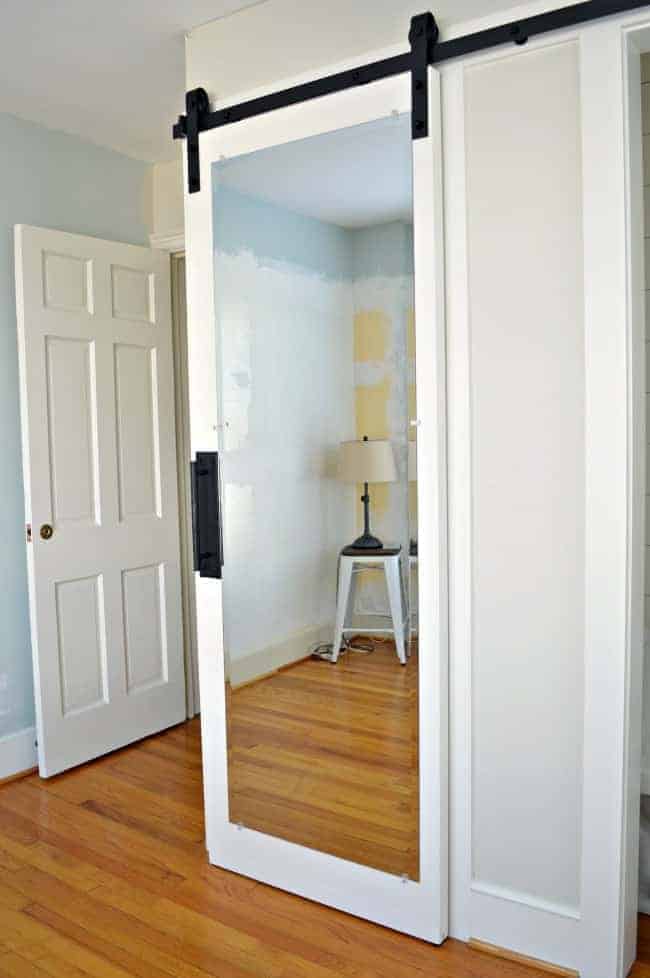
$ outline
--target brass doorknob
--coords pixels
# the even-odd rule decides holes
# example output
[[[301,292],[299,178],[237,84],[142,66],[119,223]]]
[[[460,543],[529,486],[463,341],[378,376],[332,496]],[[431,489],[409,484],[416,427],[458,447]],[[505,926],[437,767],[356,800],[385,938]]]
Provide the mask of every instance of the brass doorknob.
[[[53,535],[53,528],[49,523],[44,523],[40,528],[40,535],[43,540],[49,540]]]

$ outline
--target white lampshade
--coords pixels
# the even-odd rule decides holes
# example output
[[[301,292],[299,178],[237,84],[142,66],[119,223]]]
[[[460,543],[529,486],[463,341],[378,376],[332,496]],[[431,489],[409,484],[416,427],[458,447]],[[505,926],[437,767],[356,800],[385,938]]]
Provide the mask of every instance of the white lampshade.
[[[408,481],[411,482],[417,481],[417,449],[415,441],[408,441]]]
[[[339,469],[339,476],[344,481],[356,483],[364,482],[373,483],[397,481],[397,471],[392,446],[389,440],[364,440],[343,442],[341,446]]]

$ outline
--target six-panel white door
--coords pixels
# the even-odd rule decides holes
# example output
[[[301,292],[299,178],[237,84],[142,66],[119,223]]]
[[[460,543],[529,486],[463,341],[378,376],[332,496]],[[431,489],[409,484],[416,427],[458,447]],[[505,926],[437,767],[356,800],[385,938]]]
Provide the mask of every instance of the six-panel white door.
[[[185,719],[169,269],[168,256],[144,248],[33,227],[15,227],[17,301],[28,564],[40,775],[50,776]]]

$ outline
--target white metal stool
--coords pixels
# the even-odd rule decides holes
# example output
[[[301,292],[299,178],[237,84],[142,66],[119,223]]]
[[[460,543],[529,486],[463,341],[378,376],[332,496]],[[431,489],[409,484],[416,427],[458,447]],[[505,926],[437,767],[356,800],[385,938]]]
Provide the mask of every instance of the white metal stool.
[[[398,658],[402,665],[406,664],[406,650],[405,633],[407,625],[405,614],[401,572],[401,547],[385,548],[378,550],[361,551],[352,547],[345,547],[339,555],[337,604],[334,637],[331,661],[336,664],[343,635],[352,632],[361,632],[369,634],[393,634]],[[383,628],[361,628],[349,627],[345,625],[350,598],[354,598],[354,589],[353,581],[355,565],[366,566],[383,566],[387,588],[393,629]]]

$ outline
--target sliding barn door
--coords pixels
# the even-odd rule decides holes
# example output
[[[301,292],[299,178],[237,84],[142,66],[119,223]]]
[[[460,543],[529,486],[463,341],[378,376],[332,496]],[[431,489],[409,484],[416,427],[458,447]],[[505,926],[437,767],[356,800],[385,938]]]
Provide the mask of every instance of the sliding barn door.
[[[16,272],[23,445],[31,622],[40,773],[47,777],[183,720],[185,716],[169,275],[167,256],[148,249],[20,225],[16,229]]]

